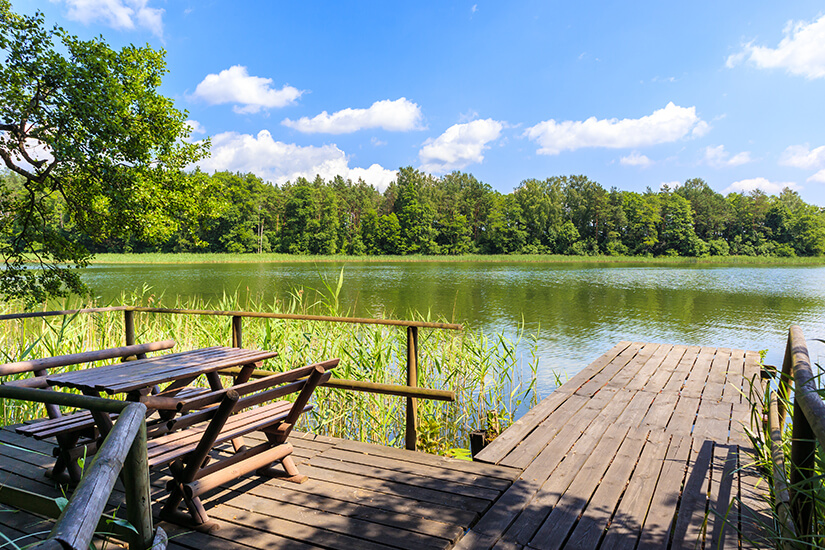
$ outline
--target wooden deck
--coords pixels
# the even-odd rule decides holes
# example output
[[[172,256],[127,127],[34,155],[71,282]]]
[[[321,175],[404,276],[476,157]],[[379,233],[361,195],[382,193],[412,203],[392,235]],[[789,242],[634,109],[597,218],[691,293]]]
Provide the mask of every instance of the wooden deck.
[[[570,548],[764,548],[764,528],[770,520],[762,514],[764,488],[750,463],[750,445],[742,427],[750,424],[749,394],[760,389],[759,353],[727,349],[621,342],[562,386],[502,434],[476,458],[487,463],[523,469],[523,473],[460,542],[457,548],[524,548],[547,549]]]
[[[222,528],[211,535],[189,532],[161,522],[173,537],[169,547],[178,550],[273,548],[383,549],[452,548],[763,548],[763,488],[750,465],[742,423],[750,423],[749,380],[759,380],[758,354],[734,350],[622,342],[582,371],[508,429],[478,456],[479,462],[469,462],[331,438],[292,433],[298,467],[311,479],[302,485],[247,476],[204,495],[205,507]],[[52,445],[19,436],[6,426],[0,434],[0,485],[10,485],[57,497],[61,494],[44,475],[54,459],[32,451],[50,454]],[[0,513],[0,530],[8,536],[48,531],[48,522],[22,513]],[[153,476],[155,505],[164,501],[167,475],[164,470]],[[122,503],[122,492],[113,493],[112,508]]]

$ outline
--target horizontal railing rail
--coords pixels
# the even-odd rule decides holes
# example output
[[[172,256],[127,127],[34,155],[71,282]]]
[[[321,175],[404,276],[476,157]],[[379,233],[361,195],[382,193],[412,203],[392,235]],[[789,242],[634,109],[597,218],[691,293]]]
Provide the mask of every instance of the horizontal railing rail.
[[[407,340],[406,385],[379,384],[364,381],[341,379],[332,379],[324,385],[344,390],[376,393],[406,397],[405,420],[405,448],[412,450],[416,449],[418,436],[417,431],[418,424],[417,399],[431,399],[445,401],[455,401],[454,392],[422,388],[418,387],[418,329],[464,330],[463,324],[404,320],[291,314],[259,312],[189,309],[144,307],[138,306],[111,306],[107,307],[6,314],[0,315],[0,320],[17,320],[91,313],[124,312],[125,345],[136,345],[135,313],[152,313],[157,314],[219,316],[231,318],[231,346],[236,347],[243,347],[242,319],[249,318],[378,325],[406,328]]]
[[[150,482],[147,456],[146,407],[140,403],[125,402],[89,396],[70,394],[41,389],[23,388],[0,385],[0,398],[13,399],[84,408],[93,411],[119,413],[117,420],[94,457],[46,540],[35,546],[38,550],[62,549],[85,550],[89,548],[113,488],[120,474],[125,490],[127,519],[134,529],[127,532],[130,550],[166,549],[166,535],[160,527],[153,532],[150,493]],[[39,501],[35,500],[31,503],[36,506]],[[31,510],[36,513],[43,510]]]

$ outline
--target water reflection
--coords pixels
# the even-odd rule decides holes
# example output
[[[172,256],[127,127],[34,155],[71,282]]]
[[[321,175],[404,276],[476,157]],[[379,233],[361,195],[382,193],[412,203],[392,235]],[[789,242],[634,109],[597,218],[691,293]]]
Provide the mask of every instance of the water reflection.
[[[553,385],[550,369],[572,375],[619,340],[632,340],[768,350],[766,362],[780,365],[788,326],[799,323],[809,338],[825,336],[825,268],[795,267],[783,268],[693,268],[574,266],[466,263],[432,263],[355,264],[207,264],[114,266],[94,265],[83,276],[106,302],[147,283],[169,298],[177,294],[219,299],[224,291],[259,296],[268,302],[299,287],[322,288],[321,277],[334,282],[341,267],[345,265],[345,282],[340,303],[354,315],[407,317],[412,309],[488,331],[503,331],[513,336],[523,318],[527,331],[539,333],[540,387],[545,394]],[[811,344],[812,359],[817,360],[821,351]]]

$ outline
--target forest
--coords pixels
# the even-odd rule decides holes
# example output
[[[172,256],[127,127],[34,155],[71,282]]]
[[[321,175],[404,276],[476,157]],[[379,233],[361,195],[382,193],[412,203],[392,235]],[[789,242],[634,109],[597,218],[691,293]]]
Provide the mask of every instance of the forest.
[[[39,210],[44,233],[59,235],[94,252],[204,252],[375,255],[548,254],[583,255],[722,256],[728,255],[769,256],[818,256],[825,253],[825,213],[822,208],[805,203],[795,191],[786,188],[778,197],[761,192],[720,194],[701,179],[691,179],[679,186],[640,193],[609,189],[581,175],[524,180],[508,195],[499,192],[467,173],[454,172],[438,178],[406,166],[383,193],[360,180],[356,182],[337,177],[327,181],[318,176],[312,181],[301,178],[278,187],[250,174],[219,172],[210,175],[197,170],[181,174],[200,195],[189,197],[199,208],[185,210],[154,240],[79,233],[60,195],[42,196]],[[12,194],[22,194],[24,181],[8,171],[0,174],[0,187]],[[0,237],[9,240],[16,230],[7,226]]]

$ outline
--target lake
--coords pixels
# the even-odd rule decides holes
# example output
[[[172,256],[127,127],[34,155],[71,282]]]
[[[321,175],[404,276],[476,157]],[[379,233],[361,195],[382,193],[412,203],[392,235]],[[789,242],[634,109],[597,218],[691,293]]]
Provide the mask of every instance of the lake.
[[[645,265],[553,264],[458,262],[360,263],[320,264],[294,263],[91,265],[82,276],[104,303],[148,284],[155,294],[165,293],[164,304],[171,308],[175,296],[200,296],[216,303],[224,291],[262,297],[267,303],[300,288],[323,289],[322,276],[334,287],[341,267],[344,271],[344,284],[340,297],[341,308],[353,316],[408,318],[412,310],[492,333],[501,332],[514,337],[522,320],[527,333],[538,334],[540,394],[545,395],[555,387],[553,371],[569,377],[621,340],[673,343],[767,351],[766,364],[781,365],[789,325],[800,324],[808,340],[812,361],[825,360],[825,346],[809,340],[825,337],[825,267],[653,267]]]

